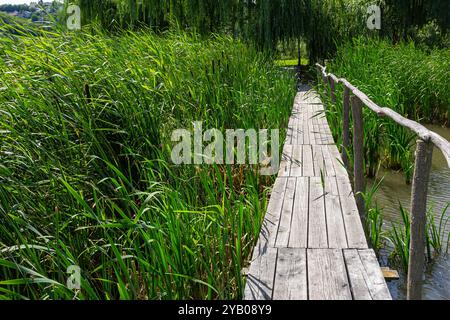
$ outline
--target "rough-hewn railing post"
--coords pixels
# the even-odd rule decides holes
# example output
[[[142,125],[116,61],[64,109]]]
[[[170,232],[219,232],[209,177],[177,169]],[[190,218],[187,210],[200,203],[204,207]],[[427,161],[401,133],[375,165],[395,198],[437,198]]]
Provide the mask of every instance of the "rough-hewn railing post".
[[[420,300],[422,297],[422,280],[424,268],[426,235],[425,235],[427,195],[429,175],[431,167],[433,146],[431,142],[427,142],[422,140],[418,140],[417,144],[415,166],[412,189],[411,204],[411,218],[410,241],[410,248],[408,272],[407,283],[407,296],[408,300]]]
[[[343,125],[342,138],[343,142],[342,151],[342,155],[343,163],[347,170],[349,169],[349,163],[348,156],[347,152],[349,144],[349,119],[350,97],[350,91],[348,87],[344,86],[343,110]]]
[[[324,93],[326,96],[327,92],[327,87],[328,83],[327,79],[324,75],[322,70],[319,66],[318,64],[317,67],[317,68],[321,78],[322,78],[323,83],[324,87]]]
[[[365,227],[365,220],[366,222],[364,200],[361,193],[364,192],[364,161],[363,146],[364,140],[363,123],[362,102],[358,97],[354,96],[351,98],[352,104],[353,128],[353,139],[354,161],[354,191],[356,202],[363,226]]]
[[[330,74],[328,77],[328,80],[330,88],[330,95],[331,101],[334,105],[336,103],[335,90],[335,83]]]
[[[326,77],[322,75],[322,79],[324,84],[324,94],[326,95],[328,94],[329,84],[327,77]]]
[[[348,156],[345,151],[349,144],[348,123],[348,107],[352,105],[353,123],[354,128],[353,135],[354,167],[354,191],[357,205],[364,227],[366,222],[364,198],[361,194],[364,190],[364,142],[362,104],[379,116],[388,117],[398,124],[416,133],[420,139],[417,146],[414,178],[412,191],[411,210],[411,235],[408,280],[407,278],[408,299],[420,299],[422,292],[422,279],[425,259],[426,215],[426,200],[433,145],[441,151],[450,169],[450,142],[439,135],[420,124],[404,117],[398,113],[388,108],[382,108],[377,105],[365,94],[345,79],[337,79],[333,74],[326,74],[325,68],[316,63],[321,73],[325,86],[330,85],[330,79],[334,80],[335,84],[342,83],[344,87],[343,134],[343,145],[344,149],[342,153],[344,164],[348,166]],[[349,104],[349,94],[355,95],[351,99]]]

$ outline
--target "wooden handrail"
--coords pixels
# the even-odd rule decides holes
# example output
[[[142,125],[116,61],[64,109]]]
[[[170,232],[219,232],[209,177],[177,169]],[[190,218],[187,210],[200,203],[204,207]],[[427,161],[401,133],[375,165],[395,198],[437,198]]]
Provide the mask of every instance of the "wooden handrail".
[[[321,73],[322,78],[325,84],[329,85],[331,102],[336,103],[335,85],[339,83],[344,84],[343,105],[343,130],[342,135],[343,145],[342,156],[345,166],[349,170],[347,151],[349,144],[349,116],[350,100],[353,117],[353,165],[354,193],[360,215],[363,222],[365,221],[365,209],[363,196],[364,186],[363,140],[364,136],[362,110],[363,104],[379,116],[387,116],[398,124],[411,130],[419,136],[415,157],[415,164],[411,198],[410,240],[407,285],[407,298],[411,300],[421,299],[422,293],[422,279],[424,266],[426,227],[426,217],[428,182],[431,168],[433,145],[437,147],[444,155],[450,169],[450,142],[439,135],[416,122],[406,118],[389,108],[381,108],[365,94],[345,79],[339,79],[334,75],[326,72],[326,67],[316,64]],[[351,92],[354,97],[349,97]]]
[[[316,66],[322,71],[322,76],[327,78],[330,77],[336,84],[340,83],[349,89],[356,96],[362,101],[364,105],[380,116],[387,116],[400,125],[409,129],[418,135],[419,138],[425,141],[431,141],[443,154],[447,162],[449,169],[450,167],[450,142],[445,139],[441,136],[422,125],[412,120],[406,118],[389,108],[383,107],[385,108],[380,107],[375,103],[366,95],[344,78],[338,78],[334,75],[326,72],[326,68],[317,63]]]

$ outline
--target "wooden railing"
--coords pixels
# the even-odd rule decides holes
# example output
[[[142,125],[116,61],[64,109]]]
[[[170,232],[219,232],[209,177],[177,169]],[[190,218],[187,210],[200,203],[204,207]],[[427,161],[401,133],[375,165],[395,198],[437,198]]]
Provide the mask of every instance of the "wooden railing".
[[[422,295],[422,280],[425,260],[426,218],[426,210],[428,183],[432,160],[433,146],[437,147],[443,154],[450,169],[450,142],[439,135],[420,124],[404,117],[391,109],[380,107],[347,80],[338,78],[334,75],[326,72],[326,67],[316,64],[323,81],[329,88],[331,102],[336,103],[335,86],[340,83],[344,86],[343,100],[342,155],[344,165],[349,169],[349,162],[347,152],[349,144],[350,128],[350,104],[352,109],[353,129],[353,143],[354,161],[353,166],[354,192],[358,209],[363,223],[365,226],[365,206],[362,194],[364,190],[364,179],[363,144],[364,134],[362,109],[364,105],[381,117],[388,117],[398,124],[411,130],[418,135],[414,174],[412,185],[411,206],[411,219],[409,259],[407,285],[407,298],[412,300],[421,299]]]

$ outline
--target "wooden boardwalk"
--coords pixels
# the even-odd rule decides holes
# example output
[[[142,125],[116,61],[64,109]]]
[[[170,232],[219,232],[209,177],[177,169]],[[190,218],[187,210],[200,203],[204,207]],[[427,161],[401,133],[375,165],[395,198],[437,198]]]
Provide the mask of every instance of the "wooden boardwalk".
[[[244,298],[248,300],[279,299],[302,300],[392,299],[374,252],[368,247],[347,172],[343,166],[340,154],[335,144],[323,111],[323,105],[315,92],[305,89],[297,94],[290,120],[278,176],[275,183],[257,244],[254,250],[246,285]]]

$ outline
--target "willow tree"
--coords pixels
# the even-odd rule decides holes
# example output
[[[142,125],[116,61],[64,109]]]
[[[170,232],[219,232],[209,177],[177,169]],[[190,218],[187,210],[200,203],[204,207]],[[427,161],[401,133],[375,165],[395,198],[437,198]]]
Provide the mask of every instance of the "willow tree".
[[[368,0],[356,0],[350,1],[353,5],[349,6],[349,1],[338,0],[188,0],[80,0],[78,2],[84,14],[85,21],[96,21],[110,30],[115,26],[122,28],[138,28],[142,26],[148,26],[153,28],[157,31],[165,30],[172,25],[207,35],[213,32],[227,32],[243,39],[250,40],[263,50],[274,50],[280,41],[290,43],[299,43],[299,39],[305,39],[309,48],[310,57],[312,61],[330,54],[335,47],[334,41],[349,33],[349,22],[355,23],[353,17],[349,18],[349,12],[355,16],[355,10],[349,10]]]
[[[207,33],[219,31],[227,28],[233,30],[238,22],[242,20],[239,15],[244,13],[243,9],[246,5],[243,1],[235,0],[224,0],[220,1],[214,0],[78,0],[78,3],[81,8],[85,18],[85,22],[92,22],[96,21],[105,27],[109,27],[113,24],[117,24],[123,28],[134,28],[144,26],[148,26],[153,28],[158,31],[174,24],[187,28],[195,29],[200,33]]]
[[[324,59],[332,57],[337,49],[337,45],[348,40],[357,35],[378,35],[377,31],[372,31],[368,29],[366,24],[367,16],[367,7],[375,2],[370,0],[354,0],[350,1],[338,0],[328,0],[324,1],[316,0],[312,0],[310,9],[311,13],[306,35],[308,42],[308,46],[311,60],[315,61],[320,58]]]
[[[395,41],[407,39],[415,28],[420,28],[428,22],[432,20],[436,21],[440,27],[444,32],[448,32],[450,20],[450,4],[448,0],[386,0],[382,1],[383,15],[386,25],[382,32],[387,36],[392,37]]]
[[[136,28],[147,26],[159,31],[174,27],[195,31],[205,36],[215,32],[228,33],[239,38],[254,42],[259,48],[266,50],[274,50],[280,42],[289,43],[298,43],[301,38],[307,43],[310,61],[313,62],[319,59],[333,56],[338,43],[344,42],[356,35],[377,35],[381,32],[368,30],[366,26],[367,7],[372,4],[380,5],[383,12],[383,29],[381,33],[386,36],[405,33],[410,26],[423,24],[427,20],[439,14],[439,21],[448,21],[448,10],[444,10],[448,0],[304,0],[213,0],[77,0],[82,10],[85,22],[97,22],[110,30],[125,28]]]

